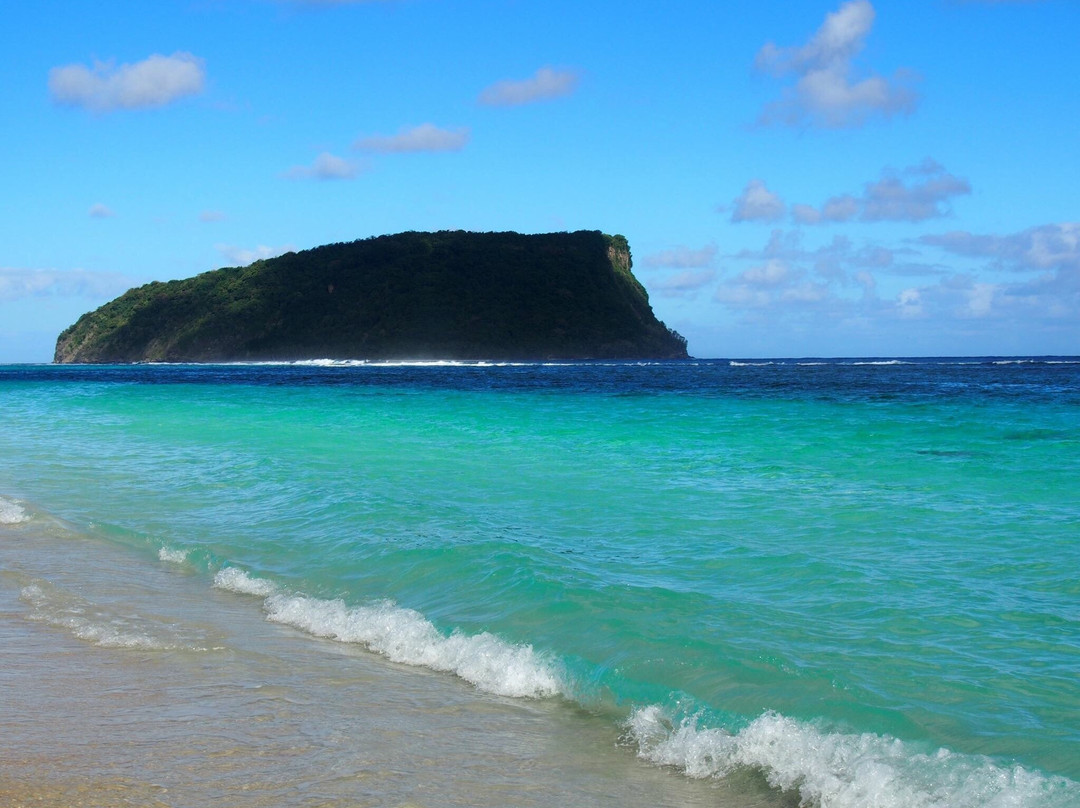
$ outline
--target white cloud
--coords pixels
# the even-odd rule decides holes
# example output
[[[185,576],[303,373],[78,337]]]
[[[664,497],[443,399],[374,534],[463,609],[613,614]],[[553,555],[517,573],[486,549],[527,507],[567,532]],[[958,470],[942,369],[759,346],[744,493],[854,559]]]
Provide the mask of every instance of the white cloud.
[[[750,286],[768,288],[779,286],[786,282],[792,274],[787,262],[773,259],[763,264],[749,269],[740,274],[734,281]]]
[[[828,128],[859,126],[869,118],[911,112],[916,104],[916,95],[906,84],[907,75],[901,72],[891,81],[873,74],[860,78],[854,75],[853,59],[862,49],[875,20],[875,11],[869,0],[849,0],[827,15],[823,24],[808,42],[802,46],[782,48],[769,41],[759,52],[755,60],[757,69],[777,77],[795,76],[795,83],[784,88],[781,98],[767,106],[760,117],[760,123],[807,124]]]
[[[826,300],[830,295],[829,287],[825,284],[818,282],[805,281],[796,285],[791,286],[781,292],[781,300],[787,303],[817,303]]]
[[[707,269],[698,271],[690,270],[682,272],[658,282],[649,284],[655,293],[662,297],[675,298],[675,297],[692,298],[704,287],[713,281],[716,274],[714,270]]]
[[[119,273],[91,271],[80,269],[62,271],[0,267],[0,301],[8,302],[25,298],[58,296],[63,297],[107,298],[118,295],[132,286],[131,280]]]
[[[994,299],[998,289],[997,284],[983,283],[973,283],[968,293],[967,308],[969,313],[975,317],[984,317],[990,315],[993,307]]]
[[[953,254],[979,258],[988,258],[1004,268],[1021,271],[1057,269],[1080,275],[1080,221],[1037,226],[1016,233],[1003,236],[989,235],[979,235],[964,231],[953,231],[943,234],[922,236],[918,242],[938,247]]]
[[[352,179],[360,172],[360,166],[353,162],[326,152],[319,154],[310,166],[295,166],[286,171],[284,176],[290,179],[314,179],[319,180]]]
[[[921,293],[919,289],[915,288],[908,288],[901,291],[897,298],[896,305],[897,311],[900,317],[905,318],[915,318],[922,317],[924,313]]]
[[[865,270],[860,270],[854,274],[853,278],[859,285],[863,287],[863,293],[865,298],[872,298],[876,296],[877,284],[876,278],[869,272]]]
[[[214,210],[205,210],[200,212],[199,217],[199,221],[205,223],[210,223],[224,221],[227,217],[223,212]]]
[[[971,193],[971,187],[968,181],[942,171],[936,173],[923,182],[908,185],[898,176],[887,176],[875,183],[867,184],[863,199],[860,218],[867,221],[893,220],[914,222],[946,215],[949,211],[945,206],[952,197]]]
[[[96,112],[107,112],[119,109],[132,109],[162,107],[181,98],[203,92],[206,75],[203,60],[189,53],[178,52],[168,56],[155,54],[140,62],[117,65],[95,61],[91,68],[76,63],[50,69],[48,83],[52,99],[58,104],[83,107]]]
[[[914,240],[902,247],[857,242],[835,235],[831,242],[804,247],[800,239],[810,237],[807,231],[774,231],[761,250],[744,250],[726,257],[740,271],[728,272],[710,297],[717,309],[716,322],[730,324],[731,332],[759,352],[767,345],[796,345],[808,354],[818,346],[852,345],[851,353],[907,355],[934,353],[1069,353],[1080,338],[1080,222],[1038,226],[1007,235],[982,235],[958,231]],[[949,260],[933,263],[926,257],[934,248],[949,253]]]
[[[576,89],[579,79],[577,72],[542,67],[532,77],[522,80],[508,80],[500,81],[483,90],[478,99],[481,104],[491,106],[514,106],[562,97],[570,94]]]
[[[359,139],[353,144],[356,149],[387,153],[404,152],[423,152],[456,151],[463,149],[470,137],[469,129],[465,128],[451,130],[437,127],[429,122],[415,127],[402,129],[398,134],[391,136],[378,135]]]
[[[859,200],[850,195],[842,195],[827,200],[820,210],[804,204],[792,204],[792,215],[795,221],[801,224],[817,224],[827,222],[846,222],[856,217],[860,207]]]
[[[717,253],[717,248],[715,244],[711,244],[696,250],[681,246],[648,255],[643,260],[644,266],[652,268],[658,267],[687,269],[702,268],[711,265]]]
[[[906,169],[901,174],[885,171],[880,179],[866,184],[862,195],[858,197],[848,194],[832,197],[818,209],[808,205],[798,204],[792,206],[793,219],[802,224],[846,222],[858,219],[864,221],[902,221],[915,222],[947,216],[951,212],[950,203],[953,198],[971,193],[971,186],[967,180],[949,173],[939,164],[928,158],[920,164]]]
[[[232,266],[245,266],[256,261],[276,257],[295,250],[295,246],[287,245],[275,247],[260,245],[253,249],[248,249],[226,244],[218,244],[214,246]]]
[[[734,210],[731,217],[731,222],[758,221],[775,221],[783,217],[785,210],[785,204],[779,196],[768,190],[764,182],[759,179],[752,179],[745,187],[741,195],[734,200]]]
[[[92,218],[109,218],[115,216],[114,210],[101,203],[95,203],[88,209],[88,215]]]

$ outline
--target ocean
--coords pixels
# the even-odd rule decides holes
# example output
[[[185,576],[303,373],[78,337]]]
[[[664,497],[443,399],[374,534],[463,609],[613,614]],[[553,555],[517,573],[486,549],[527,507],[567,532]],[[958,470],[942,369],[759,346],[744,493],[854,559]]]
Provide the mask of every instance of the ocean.
[[[362,363],[0,367],[0,805],[203,806],[813,806],[817,808],[1060,808],[1080,806],[1080,358],[992,358],[564,363]]]

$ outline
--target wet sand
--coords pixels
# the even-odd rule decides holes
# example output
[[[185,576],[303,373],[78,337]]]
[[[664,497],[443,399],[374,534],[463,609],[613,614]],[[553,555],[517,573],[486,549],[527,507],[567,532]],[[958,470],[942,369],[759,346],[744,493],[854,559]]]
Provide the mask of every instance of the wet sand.
[[[745,806],[783,804],[776,793],[756,782],[696,781],[640,761],[622,744],[609,716],[597,716],[558,700],[507,699],[480,692],[452,676],[394,664],[354,646],[319,640],[264,620],[257,600],[211,588],[205,577],[38,519],[19,525],[0,525],[0,803],[9,806],[321,806]]]

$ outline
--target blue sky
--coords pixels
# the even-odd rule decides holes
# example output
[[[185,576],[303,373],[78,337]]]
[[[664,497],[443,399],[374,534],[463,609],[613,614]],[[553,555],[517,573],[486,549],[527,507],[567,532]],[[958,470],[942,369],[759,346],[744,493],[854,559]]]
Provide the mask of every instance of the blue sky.
[[[605,0],[103,0],[41,0],[4,9],[0,142],[4,155],[0,250],[0,362],[50,361],[57,334],[80,316],[135,285],[184,277],[296,249],[406,230],[551,231],[587,229],[626,235],[656,315],[688,337],[691,353],[704,357],[1036,354],[1080,354],[1080,4],[1072,0],[761,0],[754,4],[698,0],[618,3]]]

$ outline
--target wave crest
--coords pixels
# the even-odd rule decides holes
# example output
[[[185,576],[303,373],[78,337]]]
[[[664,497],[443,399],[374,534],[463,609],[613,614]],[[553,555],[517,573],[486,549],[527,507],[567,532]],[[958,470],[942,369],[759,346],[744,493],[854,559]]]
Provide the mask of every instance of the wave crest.
[[[30,520],[30,516],[24,508],[16,502],[0,497],[0,525],[10,525],[19,524]]]
[[[1047,777],[1017,765],[1007,769],[983,757],[958,755],[943,749],[926,755],[899,740],[885,736],[828,732],[779,714],[765,713],[735,734],[714,728],[701,728],[694,719],[676,724],[658,705],[636,709],[626,724],[640,757],[656,764],[675,767],[694,778],[724,777],[740,767],[760,770],[772,787],[798,793],[802,803],[827,808],[1064,808],[1080,804],[1080,785],[1061,777]]]
[[[236,593],[264,597],[271,595],[278,590],[274,583],[265,579],[253,577],[241,569],[234,567],[225,567],[215,574],[213,585],[217,588]]]
[[[564,688],[554,664],[535,651],[531,645],[513,645],[487,632],[469,636],[458,631],[446,637],[418,612],[387,601],[368,606],[350,607],[340,600],[325,600],[303,596],[278,595],[267,597],[265,605],[269,620],[298,628],[316,636],[362,645],[396,662],[453,673],[485,691],[504,696],[541,698],[561,694]]]

